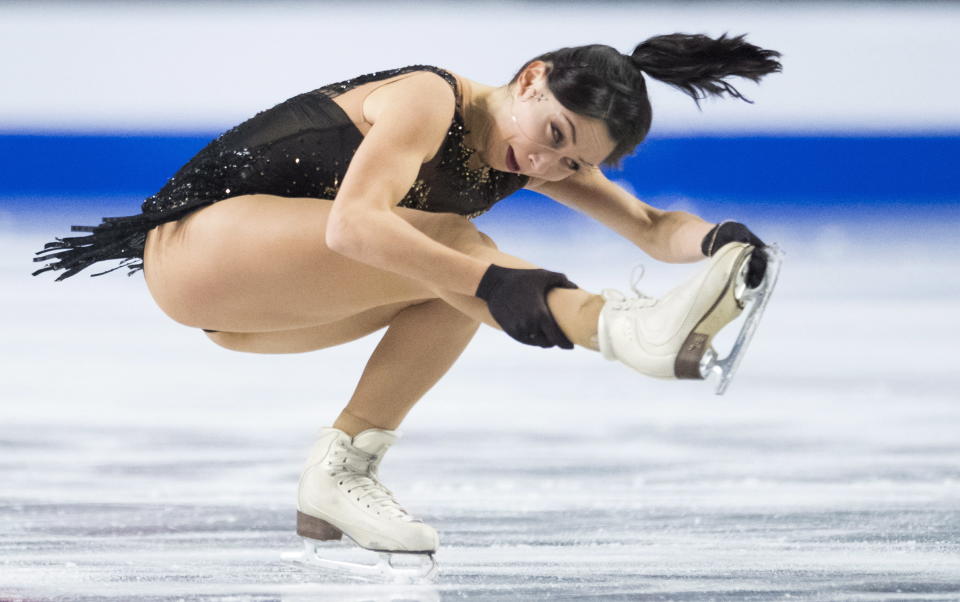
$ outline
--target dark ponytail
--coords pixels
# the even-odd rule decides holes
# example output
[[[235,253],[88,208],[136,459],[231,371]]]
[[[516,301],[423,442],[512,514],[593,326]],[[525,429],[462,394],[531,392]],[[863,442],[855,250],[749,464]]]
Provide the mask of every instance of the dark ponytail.
[[[710,95],[722,96],[726,94],[753,103],[723,78],[731,76],[738,76],[757,82],[765,75],[782,70],[777,58],[781,53],[760,48],[746,42],[743,35],[727,38],[725,33],[716,39],[703,35],[692,35],[676,33],[653,37],[638,45],[632,53],[631,60],[638,69],[654,78],[677,88],[693,98],[699,107],[699,101]]]
[[[616,143],[614,150],[602,163],[606,166],[617,166],[648,134],[652,121],[652,109],[648,99],[644,74],[675,87],[692,97],[699,107],[699,101],[711,95],[720,96],[727,95],[750,102],[724,78],[738,76],[757,82],[765,75],[781,71],[781,65],[776,59],[781,53],[760,48],[746,42],[743,35],[727,39],[725,34],[716,39],[703,35],[674,33],[651,38],[639,44],[631,55],[624,55],[611,46],[598,44],[560,49],[546,53],[528,61],[510,81],[514,83],[527,65],[536,60],[544,61],[551,66],[546,80],[551,91],[565,108],[578,114],[604,121],[611,137]]]

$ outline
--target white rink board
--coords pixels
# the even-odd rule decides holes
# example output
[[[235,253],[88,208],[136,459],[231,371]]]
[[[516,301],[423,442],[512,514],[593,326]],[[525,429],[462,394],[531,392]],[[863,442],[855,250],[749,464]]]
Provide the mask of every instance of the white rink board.
[[[47,3],[16,2],[0,4],[0,55],[17,59],[0,61],[0,130],[61,131],[219,131],[298,93],[365,73],[417,63],[435,64],[487,84],[505,83],[527,59],[558,47],[604,42],[628,53],[646,37],[679,31],[714,35],[748,33],[751,42],[783,52],[784,74],[769,76],[760,87],[746,80],[739,89],[757,104],[751,105],[735,100],[706,101],[700,113],[689,98],[659,83],[650,84],[655,115],[652,134],[720,132],[957,132],[960,128],[955,58],[960,55],[960,5],[949,3],[715,3],[383,2]]]
[[[329,350],[294,356],[253,356],[220,350],[195,331],[176,325],[153,307],[140,277],[75,278],[63,283],[27,278],[25,259],[49,234],[0,233],[0,524],[0,598],[92,600],[391,600],[583,598],[673,600],[837,599],[854,600],[956,600],[960,595],[960,405],[956,391],[960,250],[946,228],[923,237],[862,246],[847,228],[805,231],[804,240],[779,237],[788,254],[778,290],[729,395],[716,399],[703,384],[648,381],[583,349],[570,352],[526,348],[485,327],[450,374],[413,410],[380,473],[406,507],[440,529],[442,578],[434,586],[398,587],[366,585],[280,563],[280,552],[294,549],[294,495],[300,463],[315,429],[332,421],[350,392],[377,337]],[[637,255],[606,236],[557,244],[491,227],[500,247],[557,268],[586,288],[624,287]],[[659,294],[692,268],[648,262],[644,289]]]

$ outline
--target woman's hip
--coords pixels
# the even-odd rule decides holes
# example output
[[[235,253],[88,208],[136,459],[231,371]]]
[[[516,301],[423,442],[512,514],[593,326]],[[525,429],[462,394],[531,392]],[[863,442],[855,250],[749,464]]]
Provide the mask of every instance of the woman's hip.
[[[423,283],[352,260],[329,249],[325,241],[326,223],[333,201],[320,199],[251,195],[226,199],[199,210],[175,222],[166,223],[149,231],[144,252],[144,272],[149,290],[160,308],[174,320],[189,326],[218,330],[254,332],[304,327],[340,320],[373,307],[436,296]]]

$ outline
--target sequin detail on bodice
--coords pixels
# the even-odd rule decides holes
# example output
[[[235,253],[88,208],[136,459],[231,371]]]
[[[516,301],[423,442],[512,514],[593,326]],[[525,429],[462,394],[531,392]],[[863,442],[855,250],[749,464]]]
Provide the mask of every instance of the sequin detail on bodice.
[[[214,140],[171,178],[159,192],[144,201],[142,208],[145,214],[182,213],[227,197],[258,193],[292,197],[335,198],[350,162],[364,136],[341,107],[332,101],[336,96],[365,83],[387,79],[413,71],[430,71],[444,78],[452,86],[456,99],[456,110],[442,146],[433,158],[422,166],[413,185],[398,205],[433,212],[451,212],[474,217],[487,211],[493,204],[524,186],[527,177],[486,167],[472,168],[468,164],[475,151],[463,142],[469,132],[464,125],[461,94],[456,77],[444,70],[430,65],[414,65],[374,73],[335,83],[295,97],[257,115]]]

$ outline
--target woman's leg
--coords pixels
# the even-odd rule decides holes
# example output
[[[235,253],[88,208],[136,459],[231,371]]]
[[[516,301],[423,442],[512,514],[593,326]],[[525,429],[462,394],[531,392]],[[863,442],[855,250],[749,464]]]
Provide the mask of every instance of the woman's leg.
[[[359,339],[388,326],[396,315],[410,304],[406,302],[376,307],[346,319],[310,327],[266,332],[206,332],[209,339],[220,346],[231,350],[251,353],[270,354],[282,354],[303,353],[332,347]]]
[[[336,322],[378,307],[441,298],[474,320],[497,326],[482,300],[441,290],[428,284],[348,259],[327,248],[323,236],[332,201],[253,195],[224,200],[194,213],[179,222],[172,222],[150,231],[145,251],[145,274],[148,286],[159,306],[175,320],[186,325],[235,333],[286,331]],[[500,251],[464,217],[396,208],[398,214],[427,235],[451,247],[507,267],[537,267]],[[547,297],[548,304],[561,329],[574,343],[595,349],[596,319],[603,300],[581,289],[553,289]]]
[[[183,323],[222,330],[208,335],[215,343],[233,350],[261,353],[295,353],[335,346],[389,326],[348,405],[336,425],[351,433],[373,426],[393,430],[412,407],[451,366],[471,339],[480,321],[496,326],[482,299],[441,291],[346,259],[326,249],[322,238],[329,200],[243,197],[224,201],[182,220],[156,228],[148,238],[145,273],[152,293],[166,312]],[[507,267],[528,268],[537,266],[498,251],[490,238],[479,232],[463,217],[399,209],[399,213],[426,234],[447,245]],[[562,329],[573,342],[593,349],[600,298],[578,289],[553,289],[547,300]]]
[[[367,428],[396,429],[410,410],[449,369],[462,353],[479,327],[478,323],[439,298],[405,308],[396,315],[367,363],[362,376],[349,402],[333,425],[353,436]]]
[[[294,330],[256,333],[213,332],[206,335],[219,345],[232,350],[256,353],[300,353],[334,346],[354,340],[387,326],[387,330],[368,362],[350,401],[333,425],[352,436],[369,428],[396,429],[413,406],[449,369],[464,350],[480,324],[440,299],[414,304],[396,304],[373,309],[351,318],[328,324]]]
[[[570,341],[577,345],[594,350],[598,350],[596,335],[599,315],[604,303],[601,296],[579,289],[554,288],[549,291],[546,298],[548,306],[558,325]],[[461,249],[472,256],[481,258],[504,267],[517,268],[537,268],[538,266],[500,251],[491,239],[482,232],[476,232],[476,243],[464,245]],[[438,294],[445,301],[465,314],[496,328],[500,328],[490,313],[485,301],[476,297],[463,295],[439,289]]]

